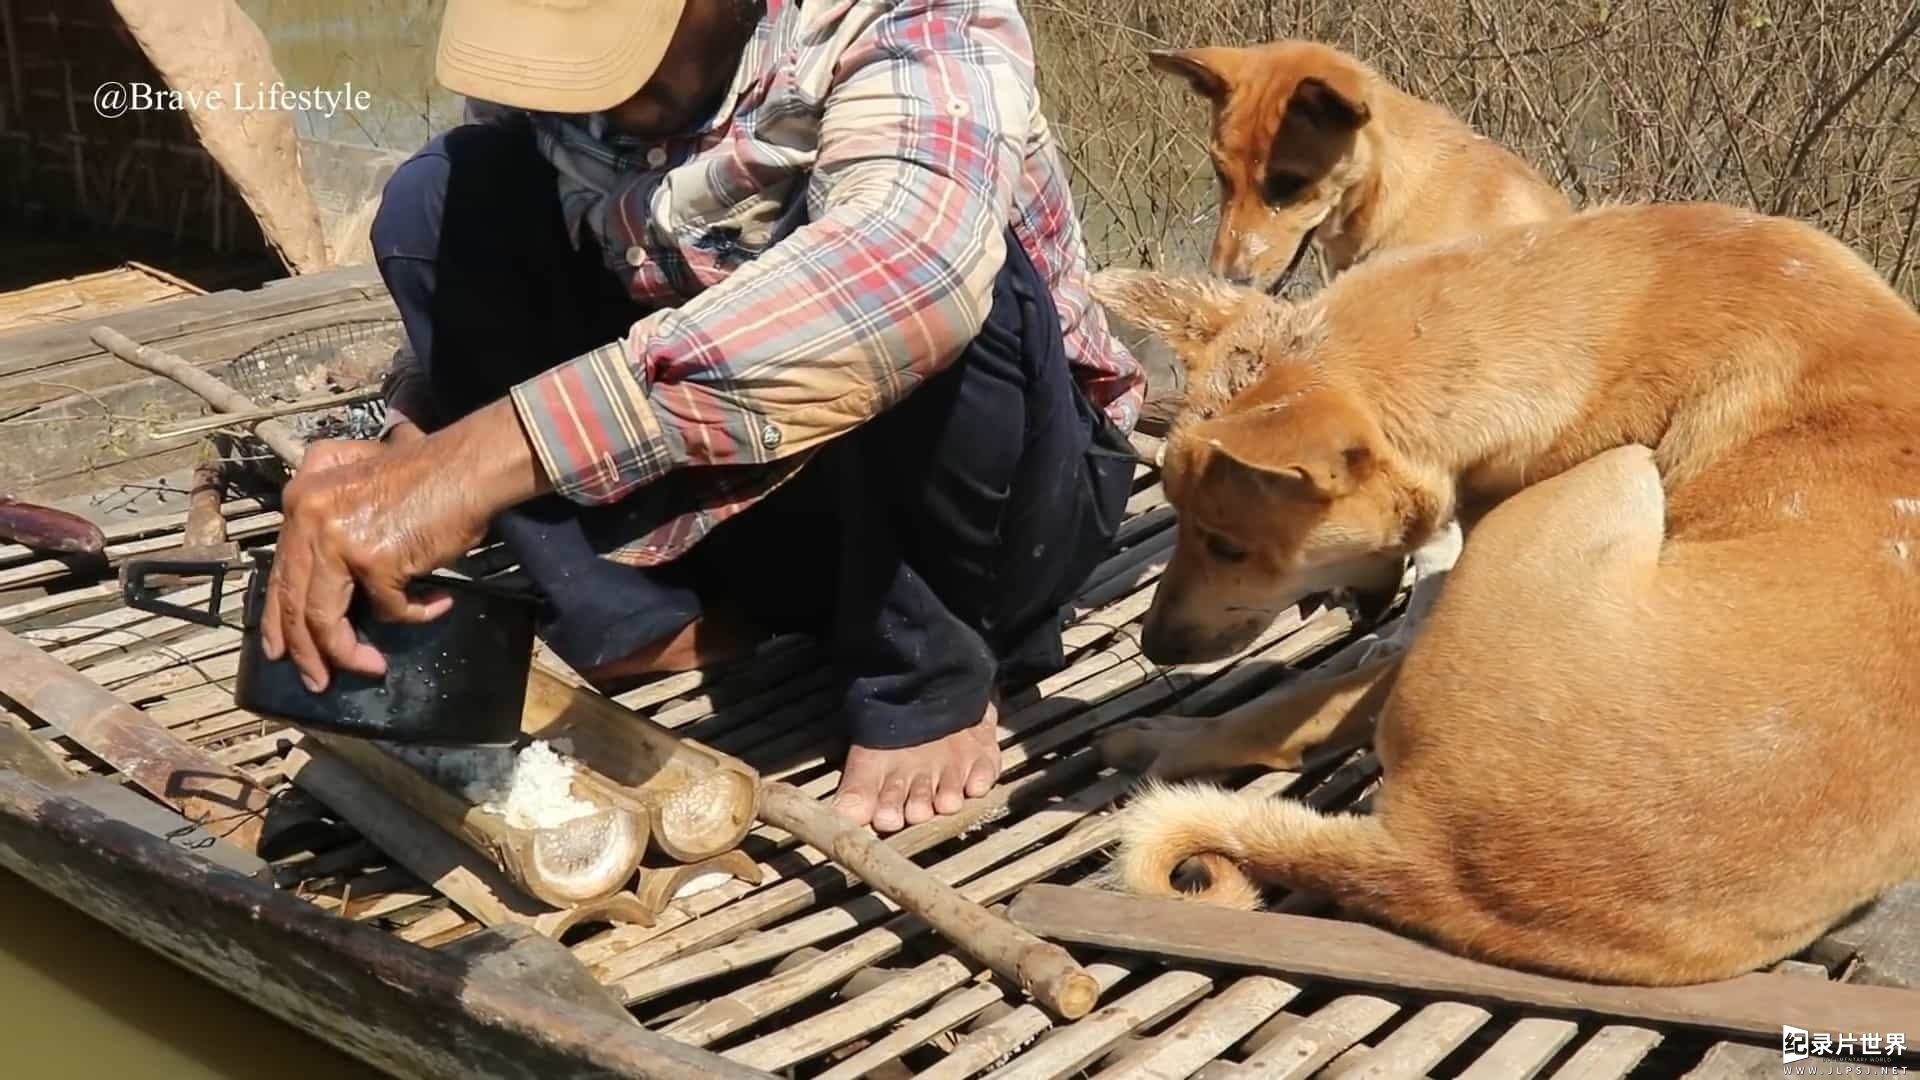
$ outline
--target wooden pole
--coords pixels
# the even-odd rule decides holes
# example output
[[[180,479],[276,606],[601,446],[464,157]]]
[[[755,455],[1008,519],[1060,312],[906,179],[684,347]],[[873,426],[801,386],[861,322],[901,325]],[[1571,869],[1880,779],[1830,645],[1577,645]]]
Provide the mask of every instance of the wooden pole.
[[[1583,1013],[1595,1016],[1693,1027],[1738,1036],[1772,1036],[1786,1023],[1817,1030],[1898,1031],[1920,1014],[1920,991],[1839,983],[1820,983],[1779,974],[1753,973],[1715,982],[1656,986],[1590,983],[1483,963],[1371,925],[1308,916],[1232,910],[1188,901],[1138,897],[1103,890],[1042,884],[1027,887],[1011,905],[1010,919],[1035,931],[1095,947],[1300,976]]]
[[[148,346],[143,346],[115,330],[104,326],[96,326],[89,335],[95,343],[130,364],[171,379],[202,398],[218,412],[241,413],[257,411],[257,404],[211,375],[176,355]],[[291,467],[297,467],[304,458],[305,443],[277,419],[265,419],[254,427],[255,434],[277,455]]]
[[[9,633],[0,630],[0,693],[51,725],[112,766],[147,793],[172,806],[211,835],[230,840],[247,853],[257,852],[270,799],[268,792],[244,774],[168,731],[146,714],[124,702],[67,665]]]
[[[1069,1021],[1089,1013],[1100,995],[1099,984],[1060,946],[1047,942],[962,897],[955,889],[882,842],[877,836],[834,813],[829,807],[784,782],[766,782],[761,793],[760,817],[824,852],[875,889],[925,921],[966,952],[1021,987],[1048,1010]]]

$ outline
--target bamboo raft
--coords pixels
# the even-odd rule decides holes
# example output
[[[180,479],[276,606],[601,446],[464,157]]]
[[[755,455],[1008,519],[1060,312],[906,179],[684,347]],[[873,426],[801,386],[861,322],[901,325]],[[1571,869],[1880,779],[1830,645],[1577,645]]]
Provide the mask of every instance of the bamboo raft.
[[[274,813],[319,823],[254,879],[212,875],[174,842],[129,828],[51,780],[0,767],[0,864],[368,1063],[401,1076],[785,1076],[1029,1080],[1064,1078],[1522,1077],[1757,1076],[1779,1067],[1777,1040],[1676,1022],[1623,1019],[1616,1010],[1519,1005],[1493,991],[1445,990],[1352,967],[1306,977],[1125,946],[1070,946],[1103,991],[1094,1012],[1063,1023],[899,907],[784,831],[758,824],[740,845],[754,869],[675,900],[650,924],[582,922],[556,933],[456,902],[328,805],[381,796],[346,760],[272,720],[232,708],[239,635],[123,608],[115,582],[0,545],[0,627],[99,688],[96,713],[131,707],[269,794]],[[1134,781],[1100,766],[1090,739],[1126,718],[1169,711],[1211,715],[1327,662],[1377,626],[1342,605],[1281,621],[1234,661],[1164,671],[1141,657],[1137,634],[1173,542],[1172,517],[1145,452],[1118,546],[1070,608],[1067,669],[1011,696],[1002,717],[1003,783],[960,815],[909,828],[887,842],[977,903],[999,908],[1033,886],[1078,884],[1100,865],[1114,807]],[[618,704],[820,799],[833,790],[841,748],[830,721],[831,689],[808,642],[782,638],[728,669],[661,677],[618,696]],[[214,369],[289,332],[390,313],[369,271],[352,269],[243,294],[212,294],[119,313],[114,325]],[[35,418],[76,438],[114,426],[132,403],[161,405],[145,419],[188,425],[200,411],[183,396],[110,362],[74,328],[0,335],[0,419]],[[181,545],[185,498],[117,518],[101,509],[100,489],[164,480],[184,466],[186,449],[132,433],[118,459],[78,471],[50,463],[21,494],[62,494],[103,519],[112,561]],[[1920,898],[1912,885],[1780,969],[1804,980],[1911,986],[1920,981]],[[1237,787],[1331,809],[1367,809],[1378,780],[1377,761],[1366,750],[1313,761],[1299,771],[1236,776]],[[26,732],[72,775],[143,790],[26,705],[0,674],[0,728]],[[234,541],[271,544],[280,519],[269,498],[233,498],[221,507]],[[486,959],[531,937],[572,956],[542,978]],[[1351,927],[1312,896],[1286,896],[1275,904],[1310,935]],[[205,586],[190,586],[173,598],[203,601]]]

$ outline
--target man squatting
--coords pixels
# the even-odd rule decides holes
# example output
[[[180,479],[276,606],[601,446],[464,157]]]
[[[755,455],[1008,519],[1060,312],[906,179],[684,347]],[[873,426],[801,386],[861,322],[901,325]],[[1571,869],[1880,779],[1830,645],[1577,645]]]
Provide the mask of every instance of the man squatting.
[[[998,779],[997,689],[1063,665],[1059,609],[1112,547],[1136,460],[1126,440],[1141,408],[1146,374],[1086,295],[1087,258],[1062,166],[1038,103],[1029,30],[1012,0],[448,0],[436,64],[439,81],[468,100],[466,122],[435,137],[394,172],[371,230],[372,248],[411,345],[389,382],[390,426],[379,441],[324,441],[290,484],[263,631],[269,657],[291,656],[311,688],[323,689],[333,668],[378,677],[384,660],[352,633],[344,613],[357,586],[383,619],[429,620],[447,601],[409,599],[405,582],[457,558],[492,530],[547,599],[542,639],[594,685],[611,691],[641,675],[726,662],[771,633],[812,633],[831,662],[850,744],[834,806],[881,833],[955,811]]]

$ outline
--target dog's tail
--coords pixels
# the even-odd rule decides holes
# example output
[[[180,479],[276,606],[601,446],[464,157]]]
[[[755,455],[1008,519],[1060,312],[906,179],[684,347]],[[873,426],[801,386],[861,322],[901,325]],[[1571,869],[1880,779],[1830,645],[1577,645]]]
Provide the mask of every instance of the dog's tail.
[[[1296,801],[1243,796],[1211,785],[1149,783],[1118,817],[1119,844],[1104,875],[1106,885],[1138,894],[1189,899],[1247,910],[1260,907],[1262,881],[1317,892],[1339,903],[1398,923],[1426,924],[1446,906],[1442,883],[1400,845],[1377,816],[1323,815]],[[1192,859],[1211,879],[1202,892],[1187,892],[1175,886],[1173,876]]]

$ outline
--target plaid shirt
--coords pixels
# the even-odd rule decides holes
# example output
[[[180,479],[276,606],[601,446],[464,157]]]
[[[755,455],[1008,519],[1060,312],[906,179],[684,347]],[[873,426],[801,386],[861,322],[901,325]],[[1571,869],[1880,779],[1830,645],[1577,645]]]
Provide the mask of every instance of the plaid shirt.
[[[577,242],[596,243],[636,300],[654,310],[623,337],[517,386],[511,395],[544,469],[563,496],[586,505],[616,502],[645,486],[668,499],[655,525],[608,557],[640,566],[670,560],[791,476],[817,447],[887,409],[958,356],[987,319],[1008,225],[1054,291],[1074,377],[1086,395],[1124,431],[1133,430],[1144,375],[1086,294],[1086,256],[1071,197],[1036,91],[1031,39],[1013,0],[770,0],[724,102],[706,128],[666,141],[644,142],[608,135],[601,117],[532,116],[539,146],[560,172],[561,202]],[[475,102],[469,117],[484,120],[505,111]]]

